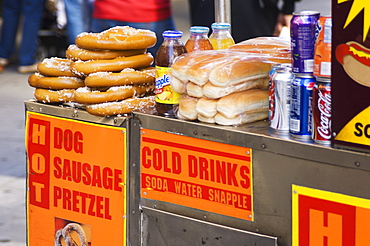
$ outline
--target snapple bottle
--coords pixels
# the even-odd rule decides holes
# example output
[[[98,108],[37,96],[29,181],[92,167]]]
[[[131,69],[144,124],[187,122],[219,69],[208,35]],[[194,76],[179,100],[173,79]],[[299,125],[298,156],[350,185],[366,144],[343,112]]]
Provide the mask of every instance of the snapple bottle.
[[[156,93],[156,107],[158,114],[164,116],[171,117],[175,116],[175,110],[179,103],[180,98],[181,94],[176,92],[172,88],[171,83],[171,67],[176,57],[177,57],[187,52],[185,47],[181,40],[183,32],[175,30],[169,30],[162,33],[164,40],[157,52],[155,64],[156,70],[155,95]]]
[[[230,32],[231,26],[229,23],[213,23],[211,26],[212,30],[212,34],[210,35],[209,39],[211,42],[214,50],[226,49],[230,46],[235,44],[235,42]]]
[[[202,26],[192,26],[190,29],[190,36],[185,45],[187,52],[190,52],[200,50],[213,50],[213,47],[208,37],[209,29],[208,27]]]

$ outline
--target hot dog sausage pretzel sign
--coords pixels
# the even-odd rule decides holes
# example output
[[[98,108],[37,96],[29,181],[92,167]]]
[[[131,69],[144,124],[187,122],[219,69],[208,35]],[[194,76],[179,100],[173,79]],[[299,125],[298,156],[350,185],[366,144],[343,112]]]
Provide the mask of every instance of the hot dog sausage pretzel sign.
[[[332,125],[334,146],[359,149],[370,151],[370,50],[370,39],[369,35],[370,19],[370,1],[366,0],[332,0],[333,35],[332,44],[333,49],[332,74],[332,88],[333,102],[332,107],[333,121]]]

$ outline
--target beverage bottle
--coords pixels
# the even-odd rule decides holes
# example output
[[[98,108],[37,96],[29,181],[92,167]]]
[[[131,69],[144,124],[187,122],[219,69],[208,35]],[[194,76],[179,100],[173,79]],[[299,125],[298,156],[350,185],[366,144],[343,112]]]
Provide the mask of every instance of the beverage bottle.
[[[190,28],[190,36],[185,45],[187,52],[190,52],[198,50],[213,50],[213,47],[208,37],[209,28],[208,27],[198,26],[194,26]]]
[[[231,25],[228,23],[213,23],[211,26],[212,30],[212,33],[209,38],[214,50],[225,49],[232,45],[236,44],[235,43],[230,33],[230,29]]]
[[[179,103],[180,98],[181,94],[174,91],[170,83],[171,81],[171,67],[176,57],[177,57],[187,52],[185,46],[181,40],[183,32],[175,30],[169,30],[162,33],[164,40],[157,51],[155,64],[156,70],[155,95],[156,93],[156,108],[159,115],[171,117],[171,116],[175,116],[175,110]]]

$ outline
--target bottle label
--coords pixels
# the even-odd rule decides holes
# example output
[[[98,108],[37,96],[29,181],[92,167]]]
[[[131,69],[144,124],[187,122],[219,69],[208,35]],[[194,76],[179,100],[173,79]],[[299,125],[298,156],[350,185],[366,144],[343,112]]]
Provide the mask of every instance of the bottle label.
[[[155,86],[156,102],[166,104],[179,104],[179,102],[181,94],[174,91],[171,85],[171,73],[172,69],[173,68],[156,66],[156,81]]]

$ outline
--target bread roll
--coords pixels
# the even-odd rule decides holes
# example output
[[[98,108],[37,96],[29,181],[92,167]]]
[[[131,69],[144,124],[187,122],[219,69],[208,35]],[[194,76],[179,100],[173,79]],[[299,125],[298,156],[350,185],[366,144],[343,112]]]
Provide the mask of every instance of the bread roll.
[[[232,93],[246,90],[256,88],[263,89],[267,89],[268,87],[269,81],[267,77],[265,78],[261,78],[252,80],[248,80],[236,85],[226,86],[225,87],[215,86],[211,83],[210,82],[206,83],[203,87],[203,95],[211,99],[217,99],[223,97]]]
[[[198,119],[200,122],[214,124],[212,123],[216,123],[215,118],[216,117],[208,117],[198,114]]]
[[[233,118],[228,118],[218,113],[215,117],[215,121],[217,124],[224,125],[229,125],[236,126],[257,121],[266,119],[268,116],[268,110],[266,109],[261,111],[255,112],[246,112]]]
[[[217,103],[217,111],[225,117],[228,118],[234,118],[238,116],[247,112],[259,111],[268,109],[268,99],[269,91],[260,89],[251,89],[246,91],[236,92],[231,94],[220,99]]]
[[[196,110],[196,105],[198,101],[198,98],[191,97],[186,95],[183,95],[180,99],[178,111],[178,115],[177,113],[178,118],[188,120],[196,120],[198,116],[198,114]]]
[[[181,94],[185,94],[186,92],[186,85],[187,83],[172,75],[171,77],[171,81],[170,82],[172,87],[174,91]]]
[[[190,67],[204,59],[210,59],[211,56],[212,58],[212,52],[204,51],[193,51],[195,52],[186,53],[176,58],[174,62],[171,67],[172,67],[172,75],[176,77],[180,80],[184,82],[188,82],[188,71]]]
[[[200,86],[194,83],[190,82],[188,82],[186,86],[186,90],[188,95],[194,97],[199,98],[203,97],[203,90],[202,86]]]
[[[208,82],[210,73],[214,68],[215,66],[226,63],[230,57],[238,57],[239,60],[243,54],[241,56],[239,53],[233,52],[228,52],[224,50],[222,51],[218,50],[214,51],[213,49],[212,53],[208,52],[210,53],[208,58],[195,63],[189,68],[188,73],[188,80],[200,86],[202,86],[206,83]]]
[[[272,64],[263,61],[255,57],[245,57],[241,59],[237,58],[231,59],[216,67],[212,70],[209,76],[209,80],[213,85],[222,87],[225,86],[229,86],[241,83],[242,81],[257,79],[267,77],[271,68]]]
[[[200,115],[204,118],[212,118],[216,115],[217,111],[217,104],[218,100],[216,99],[212,99],[204,98],[204,97],[199,99],[196,106],[196,110],[198,113],[198,120]]]
[[[290,51],[290,45],[291,43],[289,39],[278,37],[257,37],[240,42],[228,47],[228,49],[233,50],[250,52],[261,53],[267,52],[267,50],[273,50]]]
[[[257,37],[240,42],[234,45],[229,47],[228,49],[233,51],[244,52],[257,55],[261,60],[265,60],[266,62],[277,63],[282,63],[291,62],[291,55],[290,40],[285,38],[277,37]]]

